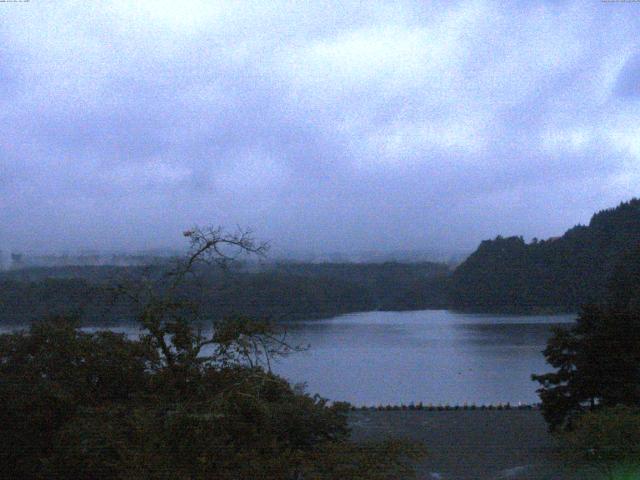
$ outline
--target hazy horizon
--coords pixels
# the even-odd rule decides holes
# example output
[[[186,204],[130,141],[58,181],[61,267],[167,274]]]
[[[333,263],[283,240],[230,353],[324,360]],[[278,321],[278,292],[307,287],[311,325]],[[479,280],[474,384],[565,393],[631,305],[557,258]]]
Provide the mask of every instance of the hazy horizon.
[[[62,0],[55,2],[0,3],[0,116],[0,250],[5,252],[126,251],[184,247],[183,230],[196,224],[249,227],[278,252],[333,253],[419,251],[470,252],[484,239],[515,235],[543,238],[561,235],[574,225],[587,223],[593,213],[639,195],[640,175],[640,17],[635,3],[544,1],[520,5],[494,1],[444,2],[236,2],[116,1],[97,4]]]

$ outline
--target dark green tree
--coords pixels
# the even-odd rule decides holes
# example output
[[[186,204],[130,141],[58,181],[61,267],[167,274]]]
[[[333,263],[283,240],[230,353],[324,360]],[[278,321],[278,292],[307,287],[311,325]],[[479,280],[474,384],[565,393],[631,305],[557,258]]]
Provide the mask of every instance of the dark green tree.
[[[574,419],[585,411],[619,405],[640,406],[640,310],[619,310],[609,307],[590,306],[583,309],[575,325],[567,329],[557,329],[544,351],[548,363],[555,368],[555,372],[539,375],[532,375],[533,379],[541,384],[539,391],[544,416],[552,429],[570,427]]]
[[[552,429],[560,427],[571,427],[574,420],[586,411],[622,405],[633,407],[640,405],[640,250],[636,244],[632,244],[614,268],[608,281],[607,290],[599,306],[593,305],[583,308],[575,325],[570,328],[558,328],[550,339],[544,353],[549,364],[555,368],[555,372],[532,376],[543,387],[539,390],[544,415]]]
[[[587,226],[578,225],[566,231],[564,235],[527,244],[522,237],[500,237],[482,242],[476,251],[457,267],[451,277],[450,286],[450,302],[454,308],[489,311],[533,311],[546,310],[575,312],[584,304],[603,303],[607,295],[607,286],[616,268],[621,269],[629,261],[634,261],[638,272],[638,248],[640,244],[640,199],[634,198],[615,207],[595,213]]]
[[[347,404],[330,404],[324,399],[301,392],[270,371],[270,358],[294,350],[271,325],[239,316],[211,321],[207,329],[199,328],[205,319],[191,296],[183,296],[186,280],[196,278],[198,263],[226,263],[237,253],[263,251],[247,234],[227,235],[219,230],[192,229],[184,234],[191,242],[190,254],[167,275],[122,285],[119,290],[136,304],[142,333],[135,340],[114,332],[83,332],[73,320],[57,318],[34,324],[29,331],[0,335],[0,477],[27,479],[199,479],[236,480],[262,478],[289,480],[310,479],[379,479],[406,478],[412,471],[409,463],[421,450],[396,442],[361,446],[348,441]]]
[[[597,478],[616,479],[635,479],[640,477],[640,411],[636,408],[617,406],[587,413],[576,420],[572,430],[561,435],[561,452],[565,460],[575,468],[580,469],[584,472],[586,467],[601,473]]]
[[[639,243],[632,248],[624,255],[616,266],[609,280],[609,296],[608,301],[611,306],[616,309],[631,310],[640,310],[640,239],[637,239]]]

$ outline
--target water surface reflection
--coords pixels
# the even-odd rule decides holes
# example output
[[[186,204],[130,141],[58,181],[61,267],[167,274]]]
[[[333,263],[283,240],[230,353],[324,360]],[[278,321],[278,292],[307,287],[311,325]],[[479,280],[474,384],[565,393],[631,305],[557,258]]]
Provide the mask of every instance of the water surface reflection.
[[[574,322],[575,315],[556,315],[522,316],[463,314],[442,310],[402,312],[369,312],[339,316],[331,319],[287,323],[289,341],[293,344],[310,346],[309,350],[277,360],[273,365],[275,371],[295,383],[306,383],[308,391],[333,400],[345,400],[358,405],[394,404],[416,402],[443,404],[533,403],[538,401],[535,383],[530,380],[530,374],[548,371],[542,352],[554,326]],[[133,338],[140,333],[139,326],[130,325],[112,328]],[[0,333],[14,328],[0,329]]]
[[[291,342],[311,345],[308,351],[279,360],[275,365],[276,371],[294,382],[306,382],[308,391],[336,400],[346,400],[356,404],[391,404],[415,402],[460,404],[509,402],[513,404],[537,402],[536,387],[529,375],[549,370],[541,353],[554,326],[573,322],[574,315],[509,316],[463,314],[440,310],[403,312],[369,312],[342,316],[331,319],[298,322],[288,325]]]

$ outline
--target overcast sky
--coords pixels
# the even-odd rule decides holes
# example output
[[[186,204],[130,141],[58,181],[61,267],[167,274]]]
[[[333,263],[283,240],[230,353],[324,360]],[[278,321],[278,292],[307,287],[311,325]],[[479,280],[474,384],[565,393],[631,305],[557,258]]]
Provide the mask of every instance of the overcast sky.
[[[32,0],[27,3],[0,3],[0,250],[55,251],[74,249],[139,249],[182,245],[181,231],[194,224],[250,227],[278,250],[321,251],[420,249],[472,250],[480,240],[498,235],[557,236],[573,225],[587,222],[593,212],[637,195],[640,184],[640,4],[593,1],[513,2],[238,1],[128,0],[109,2]]]

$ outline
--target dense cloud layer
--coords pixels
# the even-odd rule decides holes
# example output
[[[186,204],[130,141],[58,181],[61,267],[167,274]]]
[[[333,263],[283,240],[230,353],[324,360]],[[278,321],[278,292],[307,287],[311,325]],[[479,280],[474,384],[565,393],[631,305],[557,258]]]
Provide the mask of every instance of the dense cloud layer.
[[[470,249],[483,238],[513,234],[542,237],[556,235],[600,209],[637,195],[640,182],[640,4],[589,2],[546,2],[517,7],[509,2],[248,2],[168,1],[60,2],[0,3],[0,223],[0,249],[52,251],[74,248],[134,249],[179,245],[181,230],[195,223],[249,226],[281,250]]]

